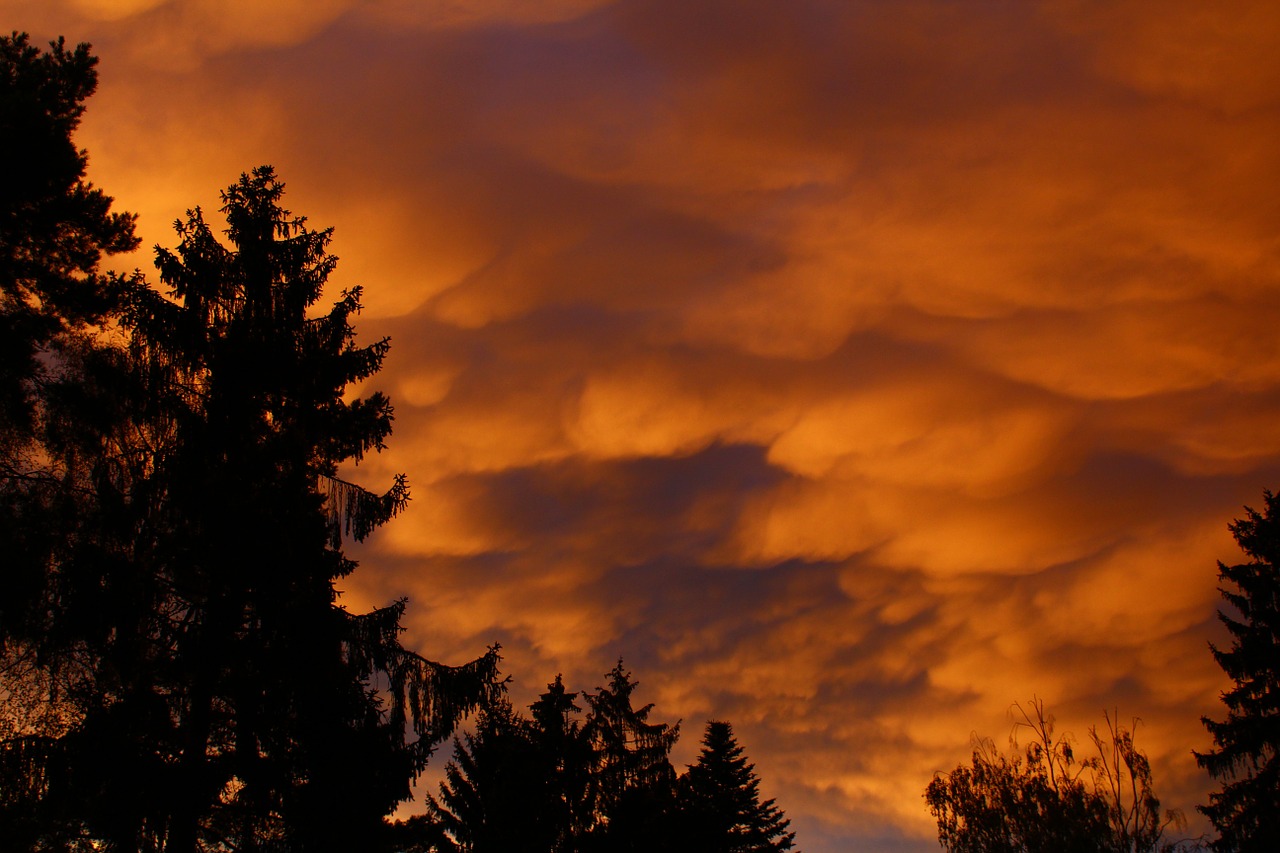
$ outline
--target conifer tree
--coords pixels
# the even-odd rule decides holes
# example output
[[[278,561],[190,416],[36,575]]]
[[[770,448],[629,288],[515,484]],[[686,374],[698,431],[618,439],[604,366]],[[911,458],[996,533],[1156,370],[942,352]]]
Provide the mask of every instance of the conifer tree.
[[[539,764],[537,796],[553,827],[551,853],[569,853],[577,848],[578,839],[586,835],[593,822],[593,807],[591,796],[592,749],[578,716],[582,709],[574,701],[578,695],[565,690],[561,676],[557,675],[555,679],[531,706],[531,732]]]
[[[446,767],[446,778],[439,784],[439,797],[428,796],[426,818],[416,820],[421,849],[438,853],[547,853],[552,850],[555,838],[554,814],[546,810],[539,795],[545,769],[538,757],[529,721],[514,711],[505,699],[500,699],[478,714],[474,733],[467,732],[454,740],[453,758]]]
[[[79,836],[109,848],[183,853],[220,846],[246,851],[372,849],[389,810],[409,795],[409,783],[462,716],[496,691],[496,651],[458,669],[437,665],[404,648],[398,639],[403,600],[361,616],[341,608],[334,583],[357,567],[342,549],[345,539],[362,539],[393,516],[409,495],[401,477],[381,496],[338,477],[338,466],[381,448],[391,429],[392,407],[382,395],[348,401],[346,387],[377,372],[389,344],[355,345],[351,319],[359,309],[359,289],[345,292],[327,313],[312,311],[337,260],[326,252],[331,233],[312,230],[281,207],[283,186],[268,166],[246,174],[223,194],[229,246],[220,242],[197,208],[178,224],[177,251],[158,250],[157,264],[168,298],[135,281],[127,290],[127,348],[104,357],[100,376],[71,390],[98,404],[87,424],[64,424],[81,436],[58,447],[85,469],[96,507],[48,564],[48,622],[88,673],[76,701],[78,717],[66,735],[22,748],[42,806],[58,812]]]
[[[680,789],[686,849],[717,853],[769,853],[793,849],[794,833],[786,831],[790,824],[773,799],[761,801],[759,795],[759,780],[727,722],[712,721],[707,724],[699,757],[682,778]]]
[[[611,851],[669,849],[673,843],[670,834],[675,830],[671,818],[675,808],[675,773],[669,761],[669,753],[679,734],[679,724],[649,723],[652,704],[633,708],[632,695],[638,685],[624,667],[621,659],[607,675],[609,684],[586,696],[590,712],[583,728],[593,752],[591,780],[596,823],[585,840],[584,849]]]
[[[50,611],[64,599],[65,552],[102,514],[83,457],[94,454],[95,441],[82,442],[84,428],[103,413],[85,405],[81,390],[105,351],[96,339],[98,327],[118,317],[124,283],[119,276],[99,270],[102,257],[135,249],[134,216],[111,212],[112,199],[86,181],[87,154],[72,139],[97,81],[96,60],[85,43],[69,50],[61,39],[41,51],[23,33],[0,37],[0,157],[8,168],[0,189],[0,537],[4,542],[4,591],[0,598],[0,787],[0,836],[9,847],[76,848],[78,823],[43,797],[54,780],[48,773],[56,739],[76,720],[75,692],[85,686],[91,654],[77,619],[50,621]]]
[[[115,277],[98,272],[101,255],[127,252],[137,247],[132,214],[111,213],[112,199],[86,181],[87,152],[77,148],[72,138],[97,83],[96,60],[86,43],[69,50],[61,38],[45,52],[31,45],[26,33],[0,37],[0,160],[7,165],[6,178],[0,185],[0,451],[4,451],[0,473],[7,481],[31,472],[11,456],[22,448],[19,440],[32,438],[38,426],[41,380],[48,375],[50,360],[40,356],[75,338],[77,332],[109,315],[115,306]]]
[[[1209,817],[1220,835],[1212,846],[1223,853],[1247,853],[1280,850],[1280,500],[1269,491],[1264,493],[1265,505],[1261,513],[1246,507],[1246,517],[1229,525],[1235,540],[1251,561],[1230,567],[1219,562],[1219,576],[1224,585],[1221,592],[1235,614],[1218,613],[1233,639],[1230,650],[1211,647],[1215,660],[1233,682],[1221,697],[1228,710],[1224,720],[1203,719],[1216,747],[1213,751],[1196,755],[1198,763],[1223,785],[1200,810]]]

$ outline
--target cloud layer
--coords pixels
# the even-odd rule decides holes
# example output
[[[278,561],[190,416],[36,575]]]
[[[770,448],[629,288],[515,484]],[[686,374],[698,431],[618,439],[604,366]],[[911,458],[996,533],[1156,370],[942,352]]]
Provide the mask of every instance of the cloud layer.
[[[257,163],[272,162],[289,184],[289,206],[336,231],[337,285],[365,285],[364,336],[392,335],[393,352],[377,382],[398,404],[392,447],[359,474],[375,483],[404,470],[415,488],[409,511],[368,546],[347,594],[355,607],[409,594],[408,638],[432,658],[461,660],[500,640],[523,701],[559,671],[577,688],[591,688],[622,654],[661,718],[686,720],[685,761],[703,719],[730,718],[809,853],[935,849],[921,794],[932,774],[967,758],[971,731],[1005,739],[1010,703],[1039,695],[1079,738],[1107,707],[1137,717],[1166,804],[1190,811],[1207,787],[1189,752],[1209,746],[1199,723],[1224,685],[1205,645],[1217,637],[1215,559],[1237,559],[1225,524],[1280,481],[1280,255],[1278,19],[1268,2],[1211,10],[1198,3],[1006,2],[506,2],[238,3],[54,0],[37,8],[0,1],[18,29],[95,43],[103,77],[78,141],[91,151],[91,177],[141,218],[144,242],[173,244],[166,224]]]

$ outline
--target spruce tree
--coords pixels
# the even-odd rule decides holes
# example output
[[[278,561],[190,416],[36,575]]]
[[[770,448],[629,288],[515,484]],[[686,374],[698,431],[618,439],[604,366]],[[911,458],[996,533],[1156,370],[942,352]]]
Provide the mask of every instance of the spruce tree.
[[[649,723],[652,704],[633,708],[632,695],[638,686],[620,660],[608,674],[609,684],[586,696],[590,711],[583,729],[593,753],[591,785],[596,823],[583,841],[585,850],[615,851],[669,849],[673,843],[671,835],[674,828],[671,818],[675,808],[675,773],[669,761],[669,753],[679,734],[679,724]]]
[[[311,313],[337,260],[327,252],[332,230],[314,231],[279,205],[284,189],[271,168],[263,167],[243,176],[222,195],[230,249],[217,239],[197,208],[179,225],[177,252],[157,250],[157,267],[175,302],[140,290],[130,319],[136,361],[145,374],[161,378],[157,395],[169,401],[173,447],[160,469],[166,489],[156,555],[185,615],[169,646],[189,687],[178,701],[177,782],[185,793],[173,816],[172,850],[194,850],[204,814],[226,811],[242,844],[279,837],[301,850],[359,847],[397,802],[409,797],[409,780],[422,769],[431,748],[494,687],[495,653],[459,671],[440,667],[402,648],[397,637],[403,601],[361,617],[337,605],[335,583],[357,567],[341,550],[344,537],[362,539],[393,516],[408,497],[402,477],[380,496],[338,478],[338,465],[381,448],[391,429],[392,406],[380,393],[348,402],[346,387],[376,373],[388,349],[387,340],[357,347],[350,320],[360,308],[360,289],[345,291],[326,313]],[[406,740],[407,723],[418,738]]]
[[[557,675],[555,679],[531,706],[531,733],[538,761],[534,796],[539,800],[553,827],[551,853],[572,853],[592,825],[593,814],[591,774],[593,762],[591,746],[578,716],[582,709],[574,701],[579,694],[566,691],[561,676]]]
[[[446,778],[439,784],[439,797],[427,795],[427,816],[414,819],[418,849],[440,853],[550,853],[555,840],[555,816],[540,798],[545,768],[539,760],[529,721],[515,712],[504,698],[484,709],[477,717],[474,733],[467,732],[454,740],[453,758],[446,767]]]
[[[717,853],[768,853],[793,849],[794,833],[786,831],[790,823],[772,799],[761,801],[759,794],[760,781],[727,722],[712,721],[707,724],[699,757],[682,778],[680,788],[686,849]]]
[[[1215,659],[1233,683],[1221,696],[1228,712],[1224,720],[1202,719],[1217,748],[1196,756],[1198,763],[1223,785],[1200,810],[1209,817],[1219,834],[1213,848],[1224,853],[1245,853],[1280,850],[1280,501],[1270,492],[1265,492],[1262,513],[1246,507],[1246,517],[1231,523],[1230,531],[1250,562],[1229,566],[1219,563],[1221,594],[1234,611],[1218,613],[1233,639],[1230,649],[1211,647]]]
[[[342,548],[387,522],[409,497],[402,477],[379,495],[338,477],[338,468],[382,447],[391,429],[392,407],[381,394],[349,401],[346,387],[377,372],[389,344],[356,345],[351,320],[359,309],[359,289],[344,292],[327,312],[313,311],[336,261],[327,251],[331,232],[312,230],[281,207],[283,186],[268,166],[245,175],[222,195],[228,245],[218,239],[198,208],[177,224],[179,247],[156,253],[166,297],[137,280],[126,288],[125,348],[104,353],[91,379],[66,390],[89,402],[87,419],[60,421],[68,440],[52,445],[68,469],[82,470],[92,510],[76,520],[44,567],[47,626],[86,673],[75,698],[76,718],[65,734],[19,748],[40,807],[57,814],[68,831],[106,848],[184,853],[221,845],[245,851],[375,849],[385,815],[410,794],[410,782],[460,718],[496,691],[496,650],[459,669],[435,664],[401,646],[402,600],[361,616],[341,608],[335,584],[357,567]]]

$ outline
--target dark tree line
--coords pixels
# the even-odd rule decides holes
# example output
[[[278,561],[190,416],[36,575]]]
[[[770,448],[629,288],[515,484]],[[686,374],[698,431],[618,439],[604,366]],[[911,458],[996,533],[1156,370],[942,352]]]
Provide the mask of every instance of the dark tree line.
[[[651,705],[635,707],[632,698],[637,685],[620,662],[607,674],[608,684],[582,696],[586,711],[557,677],[524,716],[503,699],[483,709],[473,730],[454,740],[453,756],[437,794],[426,797],[427,813],[400,825],[399,846],[410,853],[620,853],[627,851],[668,851],[674,853],[758,853],[791,850],[794,840],[788,821],[773,800],[760,800],[759,780],[727,722],[708,722],[697,762],[678,775],[668,759],[680,727],[650,721]]]
[[[0,835],[7,849],[156,851],[372,849],[385,831],[384,817],[405,799],[432,749],[463,717],[499,692],[496,650],[458,669],[436,664],[404,648],[398,639],[403,600],[367,614],[351,614],[338,604],[334,583],[357,568],[342,548],[387,522],[409,498],[403,477],[379,494],[338,478],[339,466],[381,449],[391,429],[392,407],[381,394],[348,401],[345,389],[377,372],[389,343],[356,344],[352,326],[361,291],[347,291],[325,311],[316,309],[336,260],[328,251],[330,232],[313,230],[281,206],[283,186],[268,166],[244,175],[222,195],[225,242],[196,208],[177,224],[178,247],[155,252],[162,293],[141,277],[102,274],[101,257],[135,248],[132,216],[111,212],[111,199],[84,181],[86,158],[71,138],[96,81],[95,60],[85,46],[40,51],[16,33],[0,40],[0,143],[10,171],[0,186],[0,392],[0,535],[6,544],[4,594],[0,601],[0,676],[6,699],[0,735]]]

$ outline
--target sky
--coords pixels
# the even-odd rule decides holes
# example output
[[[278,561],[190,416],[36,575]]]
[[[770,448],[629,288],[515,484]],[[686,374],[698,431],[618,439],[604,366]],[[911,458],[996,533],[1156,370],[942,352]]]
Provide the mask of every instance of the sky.
[[[102,77],[76,141],[90,152],[89,178],[138,216],[144,246],[176,244],[171,223],[258,164],[273,164],[287,185],[286,206],[334,232],[335,287],[364,286],[361,341],[391,336],[392,353],[370,385],[392,396],[397,418],[388,449],[352,474],[378,491],[404,471],[414,492],[408,511],[362,546],[342,600],[359,610],[409,596],[404,641],[435,660],[458,664],[501,642],[516,704],[527,704],[559,672],[571,689],[593,689],[621,656],[657,720],[683,721],[676,765],[693,761],[705,720],[727,719],[808,853],[913,853],[938,849],[922,793],[933,775],[968,760],[975,734],[1007,745],[1013,703],[1041,699],[1082,751],[1104,712],[1137,725],[1162,801],[1190,817],[1211,786],[1191,754],[1211,747],[1199,717],[1222,716],[1225,679],[1207,648],[1228,638],[1217,621],[1216,561],[1241,562],[1226,525],[1280,484],[1280,50],[1280,11],[1271,0],[932,2],[925,0],[0,0],[5,28],[93,43]],[[115,263],[155,275],[148,249]]]

